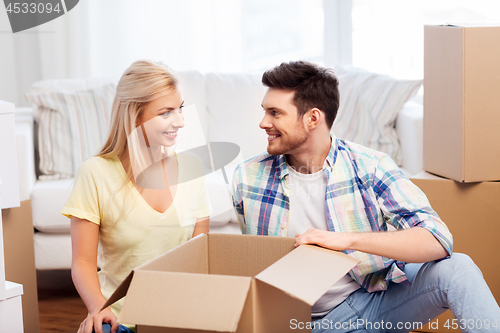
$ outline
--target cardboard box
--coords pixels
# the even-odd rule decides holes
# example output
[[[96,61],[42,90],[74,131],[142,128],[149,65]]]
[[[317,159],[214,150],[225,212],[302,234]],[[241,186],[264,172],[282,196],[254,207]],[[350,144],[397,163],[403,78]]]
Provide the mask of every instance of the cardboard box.
[[[480,269],[497,302],[500,302],[500,266],[495,263],[500,262],[500,243],[498,239],[500,232],[500,182],[462,183],[440,177],[423,172],[411,178],[412,182],[418,186],[427,196],[433,208],[447,225],[451,232],[454,240],[453,251],[469,255]],[[445,321],[453,319],[452,312],[448,311],[438,318],[438,329],[424,328],[425,332],[446,332],[453,331],[444,329]]]
[[[500,95],[497,90],[500,85],[500,27],[425,26],[424,31],[424,136],[423,155],[424,170],[442,176],[462,182],[472,182],[500,180],[500,133],[497,128],[500,121]]]
[[[119,318],[120,323],[136,324],[137,333],[164,332],[256,332],[263,333],[297,331],[291,328],[291,319],[300,322],[311,322],[311,306],[334,284],[359,262],[342,253],[307,245],[294,249],[295,239],[282,237],[218,234],[209,234],[197,237],[153,260],[135,269],[117,289],[104,306],[108,306],[127,295]]]
[[[39,317],[37,284],[34,253],[33,228],[32,220],[31,201],[26,200],[21,202],[21,207],[2,209],[4,248],[5,246],[5,275],[7,280],[17,283],[22,285],[24,292],[22,299],[22,313],[25,332],[34,333],[39,333]]]

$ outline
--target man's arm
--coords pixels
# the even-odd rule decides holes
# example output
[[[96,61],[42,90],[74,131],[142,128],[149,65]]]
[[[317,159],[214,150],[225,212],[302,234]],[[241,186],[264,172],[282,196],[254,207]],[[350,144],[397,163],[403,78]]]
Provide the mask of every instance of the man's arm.
[[[416,263],[432,261],[446,257],[448,253],[437,239],[427,230],[419,227],[415,227],[410,229],[397,231],[373,232],[347,233],[333,232],[314,229],[310,229],[301,235],[297,235],[296,246],[304,244],[316,244],[329,249],[341,251],[346,250],[355,250],[386,257],[400,261]]]
[[[247,232],[243,203],[243,198],[239,188],[241,184],[242,179],[241,174],[244,170],[244,164],[240,164],[235,170],[232,181],[232,199],[233,205],[242,234],[246,234]]]
[[[315,244],[336,250],[355,250],[381,256],[400,261],[417,263],[437,260],[452,254],[452,236],[448,229],[431,207],[428,200],[423,192],[400,172],[397,166],[386,154],[380,159],[370,178],[373,191],[377,198],[378,208],[383,215],[385,221],[395,227],[398,231],[381,231],[350,233],[344,233],[315,230],[309,230],[297,239],[297,244]]]

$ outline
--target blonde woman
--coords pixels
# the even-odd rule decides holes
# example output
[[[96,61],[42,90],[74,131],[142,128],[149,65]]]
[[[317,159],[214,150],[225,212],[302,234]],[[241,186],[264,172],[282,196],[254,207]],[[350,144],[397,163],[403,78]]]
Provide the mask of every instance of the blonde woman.
[[[165,65],[148,61],[137,61],[126,70],[119,81],[115,98],[113,102],[110,134],[100,153],[84,162],[78,172],[72,194],[61,212],[71,220],[72,256],[72,277],[75,285],[88,310],[89,314],[80,326],[78,333],[130,332],[130,328],[116,322],[123,300],[101,311],[102,306],[131,270],[199,234],[208,232],[211,209],[205,189],[202,164],[195,155],[174,153],[177,134],[184,125],[182,94],[175,76]]]

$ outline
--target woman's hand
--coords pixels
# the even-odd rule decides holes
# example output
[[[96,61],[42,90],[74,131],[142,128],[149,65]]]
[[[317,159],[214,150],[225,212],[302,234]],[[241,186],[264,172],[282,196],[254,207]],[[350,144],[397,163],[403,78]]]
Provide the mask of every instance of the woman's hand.
[[[117,318],[112,311],[111,311],[109,307],[100,312],[93,314],[89,314],[87,318],[82,322],[79,328],[77,333],[92,333],[94,328],[94,333],[102,333],[102,322],[107,323],[111,325],[111,332],[113,333],[117,332],[119,326]]]
[[[295,236],[296,240],[295,247],[304,244],[316,244],[323,247],[334,250],[341,251],[345,250],[350,248],[351,244],[351,238],[349,233],[341,233],[328,231],[324,230],[314,229],[308,229],[305,233],[301,234]]]

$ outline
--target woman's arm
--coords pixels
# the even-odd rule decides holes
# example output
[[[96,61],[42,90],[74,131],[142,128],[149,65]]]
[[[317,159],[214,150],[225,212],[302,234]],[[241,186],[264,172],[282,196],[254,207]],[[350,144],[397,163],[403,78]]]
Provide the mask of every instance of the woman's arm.
[[[203,218],[198,218],[196,221],[195,227],[193,232],[192,237],[194,237],[202,233],[207,234],[209,233],[209,223],[210,219],[209,217],[205,217]]]
[[[97,254],[99,235],[99,225],[86,220],[71,216],[72,263],[71,268],[72,279],[77,290],[89,311],[89,315],[80,326],[79,333],[91,333],[93,327],[96,333],[102,333],[102,321],[111,324],[112,328],[112,332],[116,332],[118,325],[117,319],[109,307],[100,312],[99,311],[106,301],[101,292],[97,272]]]

